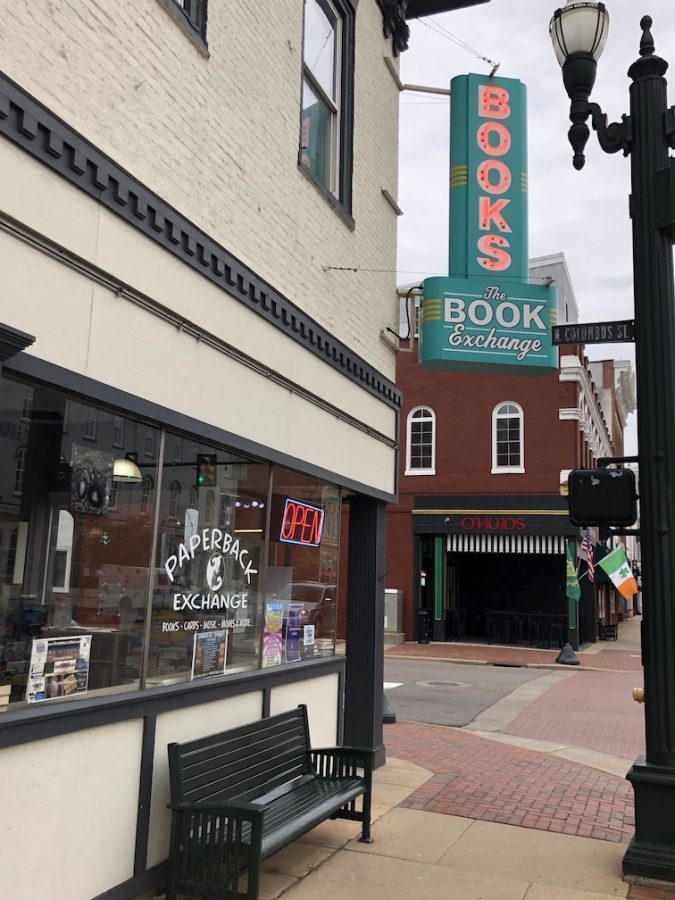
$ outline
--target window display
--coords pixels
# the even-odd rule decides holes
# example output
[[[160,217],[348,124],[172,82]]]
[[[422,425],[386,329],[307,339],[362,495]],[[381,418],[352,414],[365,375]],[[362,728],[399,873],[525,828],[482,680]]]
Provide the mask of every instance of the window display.
[[[262,657],[262,667],[279,665],[283,662],[295,662],[335,653],[335,634],[340,511],[340,493],[336,488],[279,468],[273,472],[268,563],[266,581]]]
[[[337,488],[186,436],[175,434],[40,384],[28,385],[3,375],[0,379],[0,709],[21,704],[54,703],[91,694],[117,692],[305,661],[334,653],[341,496]]]
[[[123,430],[129,451],[134,452],[139,424],[78,401],[48,387],[34,386],[29,409],[25,405],[26,387],[3,376],[0,387],[0,493],[0,681],[9,685],[11,702],[34,702],[104,689],[128,689],[139,685],[149,566],[152,544],[152,522],[142,515],[142,484],[115,480],[115,464],[123,449],[115,447]],[[156,464],[144,467],[148,479],[156,479]],[[20,480],[12,466],[18,458],[22,469]]]
[[[270,471],[268,464],[251,460],[167,433],[165,458],[163,487],[160,493],[159,528],[156,556],[158,579],[154,589],[148,660],[148,685],[195,678],[195,654],[215,642],[226,649],[223,668],[218,674],[257,668],[261,625],[260,610]],[[175,443],[182,443],[181,461],[176,461]],[[225,630],[226,641],[215,637]]]

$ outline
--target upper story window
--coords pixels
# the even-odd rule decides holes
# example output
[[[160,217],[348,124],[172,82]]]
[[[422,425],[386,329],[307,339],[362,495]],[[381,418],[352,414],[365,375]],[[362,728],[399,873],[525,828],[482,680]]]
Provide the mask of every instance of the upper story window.
[[[434,411],[428,407],[417,407],[409,413],[407,421],[407,431],[406,474],[435,474],[435,429],[436,423]]]
[[[84,437],[89,440],[96,440],[98,419],[98,411],[96,408],[89,406],[83,406],[84,424]]]
[[[152,430],[146,430],[145,436],[144,447],[144,452],[146,456],[151,457],[155,457],[155,433],[154,429]]]
[[[173,519],[177,518],[179,497],[181,488],[179,482],[173,481],[170,486],[169,495],[169,517]]]
[[[19,447],[15,455],[16,466],[15,471],[14,487],[13,492],[15,496],[21,496],[23,492],[26,470],[27,452],[27,447],[23,446]]]
[[[493,411],[492,420],[492,473],[524,473],[523,430],[523,409],[516,403],[509,401],[498,404]]]
[[[349,212],[351,204],[351,144],[353,76],[353,39],[354,13],[349,0],[304,0],[304,21],[302,85],[302,109],[299,160],[301,167]]]
[[[21,417],[23,421],[31,421],[34,399],[34,387],[25,387]]]
[[[113,446],[119,448],[124,447],[124,424],[125,426],[124,418],[120,416],[113,416]]]
[[[150,509],[150,500],[154,484],[153,479],[149,476],[144,476],[142,484],[142,488],[140,504],[140,513],[146,515]]]
[[[186,33],[202,50],[206,52],[206,34],[207,0],[158,0],[168,13],[181,25]]]

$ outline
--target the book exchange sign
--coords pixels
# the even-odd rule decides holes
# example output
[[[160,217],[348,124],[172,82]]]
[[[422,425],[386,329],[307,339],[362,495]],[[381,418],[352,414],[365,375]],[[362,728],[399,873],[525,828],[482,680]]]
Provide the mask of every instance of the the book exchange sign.
[[[519,81],[471,74],[451,80],[450,249],[448,277],[433,277],[424,280],[418,361],[423,368],[517,374],[545,374],[557,368],[557,351],[551,341],[551,328],[556,322],[556,288],[528,282],[526,87]]]

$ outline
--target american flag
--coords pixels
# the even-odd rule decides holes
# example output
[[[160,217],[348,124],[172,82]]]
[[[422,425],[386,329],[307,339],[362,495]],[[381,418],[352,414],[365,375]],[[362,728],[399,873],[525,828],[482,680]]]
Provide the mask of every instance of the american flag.
[[[581,549],[583,552],[587,561],[587,569],[588,577],[590,582],[594,582],[594,572],[595,568],[594,564],[593,545],[593,541],[591,532],[589,528],[584,528],[582,531],[582,538]]]

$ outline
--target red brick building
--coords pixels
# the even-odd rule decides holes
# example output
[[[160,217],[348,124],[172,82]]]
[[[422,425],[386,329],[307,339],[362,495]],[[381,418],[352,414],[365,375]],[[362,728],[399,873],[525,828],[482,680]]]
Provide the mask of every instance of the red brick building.
[[[565,541],[577,539],[580,530],[570,523],[561,486],[571,468],[592,467],[599,457],[622,455],[625,419],[635,406],[634,380],[629,363],[588,363],[581,346],[561,346],[558,372],[534,377],[427,371],[418,367],[414,317],[411,337],[400,341],[396,379],[404,397],[400,426],[399,503],[388,507],[385,588],[403,591],[403,630],[408,641],[422,636],[425,617],[432,640],[485,639],[496,642],[582,643],[594,639],[599,611],[594,587],[582,578],[582,597],[577,611],[569,610],[565,592]],[[553,279],[558,289],[558,322],[577,322],[577,306],[563,255],[559,254],[531,261],[530,278]]]

